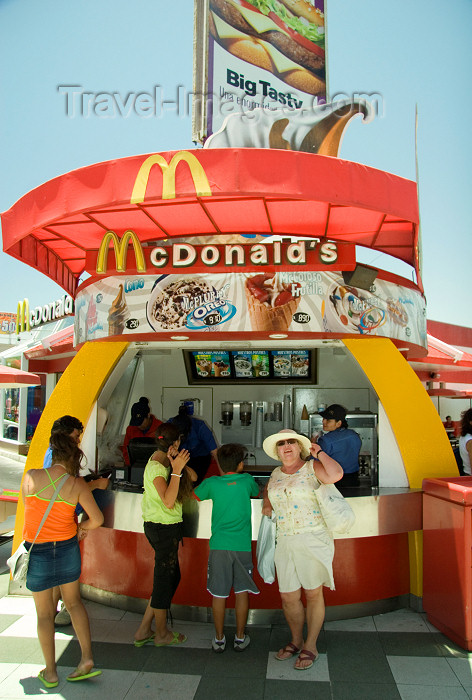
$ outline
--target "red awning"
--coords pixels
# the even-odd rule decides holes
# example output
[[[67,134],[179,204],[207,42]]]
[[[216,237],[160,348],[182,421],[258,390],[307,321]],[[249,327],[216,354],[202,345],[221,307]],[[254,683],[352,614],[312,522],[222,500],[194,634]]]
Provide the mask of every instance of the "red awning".
[[[24,351],[24,355],[28,360],[37,359],[49,359],[53,356],[57,356],[67,354],[75,354],[73,343],[74,327],[71,325],[45,338],[40,342],[32,347]]]
[[[438,367],[447,366],[468,370],[472,369],[472,354],[449,345],[438,339],[428,333],[428,352],[427,356],[420,358],[413,358],[409,359],[410,362],[420,363]]]
[[[409,363],[419,378],[424,382],[438,383],[437,387],[429,388],[428,393],[432,396],[450,396],[467,398],[465,387],[472,385],[472,354],[448,344],[428,333],[428,355],[421,358],[408,358]],[[445,384],[460,385],[460,388],[447,386]]]
[[[40,377],[36,374],[5,365],[0,365],[0,389],[23,388],[29,386],[35,386],[41,384]]]
[[[2,215],[3,251],[43,272],[73,296],[84,268],[86,250],[97,250],[106,230],[114,230],[119,236],[129,229],[136,232],[141,242],[177,237],[243,233],[319,237],[361,245],[388,254],[406,262],[416,269],[419,284],[417,244],[418,205],[416,183],[366,166],[332,157],[270,149],[234,149],[228,148],[154,154],[146,166],[149,154],[100,163],[70,172],[45,183],[27,194]],[[192,178],[198,168],[203,169],[203,176]],[[136,194],[136,187],[142,194],[142,201]],[[209,189],[200,184],[205,178]],[[172,188],[175,167],[175,193]]]

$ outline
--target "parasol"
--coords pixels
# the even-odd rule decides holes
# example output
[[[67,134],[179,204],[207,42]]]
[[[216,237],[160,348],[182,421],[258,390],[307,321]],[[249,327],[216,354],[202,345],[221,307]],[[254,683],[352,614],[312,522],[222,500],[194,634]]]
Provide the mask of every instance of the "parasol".
[[[0,365],[0,389],[19,388],[38,385],[41,383],[39,376],[36,374],[24,371],[4,365]]]

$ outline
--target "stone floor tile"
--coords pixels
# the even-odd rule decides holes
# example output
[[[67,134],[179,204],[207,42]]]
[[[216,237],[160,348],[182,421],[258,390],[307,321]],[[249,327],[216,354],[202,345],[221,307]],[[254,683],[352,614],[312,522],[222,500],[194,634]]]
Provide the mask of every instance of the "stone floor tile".
[[[267,670],[266,675],[267,679],[280,680],[309,681],[319,681],[324,682],[330,680],[328,666],[328,662],[326,654],[319,654],[318,660],[314,663],[312,667],[304,671],[299,671],[294,668],[296,657],[283,661],[279,661],[274,657],[273,653],[269,653],[267,660]]]
[[[141,672],[134,681],[129,692],[129,698],[139,698],[139,700],[155,700],[158,698],[165,698],[165,700],[193,700],[200,681],[200,675],[194,675],[177,674],[165,673],[149,673]]]
[[[366,631],[369,632],[377,632],[372,615],[367,617],[357,618],[342,620],[338,620],[324,623],[324,629],[327,631],[339,631],[362,632]]]
[[[387,659],[393,674],[395,681],[398,685],[415,685],[443,687],[450,686],[460,686],[460,682],[449,664],[450,659],[442,658],[427,658],[411,656],[388,656]]]
[[[403,609],[373,616],[373,618],[377,631],[404,632],[427,632],[429,631],[425,622],[420,615],[412,610],[406,609]]]

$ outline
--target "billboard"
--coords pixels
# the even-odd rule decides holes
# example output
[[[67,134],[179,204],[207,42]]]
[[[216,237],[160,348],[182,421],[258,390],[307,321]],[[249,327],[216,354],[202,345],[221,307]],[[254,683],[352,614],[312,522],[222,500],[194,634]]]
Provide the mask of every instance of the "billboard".
[[[346,284],[340,271],[318,271],[305,268],[271,271],[266,268],[257,272],[192,273],[109,276],[83,285],[77,294],[75,320],[75,344],[119,335],[124,338],[137,335],[144,337],[157,333],[171,336],[192,331],[203,335],[216,332],[284,334],[294,332],[387,337],[426,347],[426,318],[424,297],[416,290],[377,278],[368,292]]]
[[[15,333],[16,327],[16,321],[17,317],[16,314],[5,312],[0,312],[0,334],[4,335],[5,334],[11,334]]]
[[[326,102],[325,25],[325,0],[195,0],[193,140],[201,142],[220,129],[225,118],[234,113],[248,112],[260,108],[269,109],[306,110]]]

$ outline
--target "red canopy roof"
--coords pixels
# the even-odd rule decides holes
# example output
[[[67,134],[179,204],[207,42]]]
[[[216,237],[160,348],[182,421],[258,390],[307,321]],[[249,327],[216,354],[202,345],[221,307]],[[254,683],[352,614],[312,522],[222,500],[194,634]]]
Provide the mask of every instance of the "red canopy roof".
[[[366,166],[332,157],[269,149],[235,149],[227,148],[164,153],[138,156],[100,163],[73,171],[49,181],[28,193],[2,215],[3,250],[41,271],[74,296],[80,275],[84,270],[86,250],[98,250],[105,232],[110,229],[121,235],[128,229],[135,231],[141,242],[177,237],[243,233],[320,237],[357,244],[383,252],[405,261],[416,269],[419,282],[417,240],[418,208],[416,183]],[[175,191],[171,190],[175,173]]]
[[[20,388],[29,386],[33,386],[41,384],[40,377],[36,374],[5,365],[0,365],[0,388],[4,389],[7,388]]]
[[[65,354],[72,356],[75,352],[73,345],[74,328],[72,325],[46,337],[40,342],[24,351],[25,357],[30,360],[44,358],[48,359],[53,356],[57,356]]]

